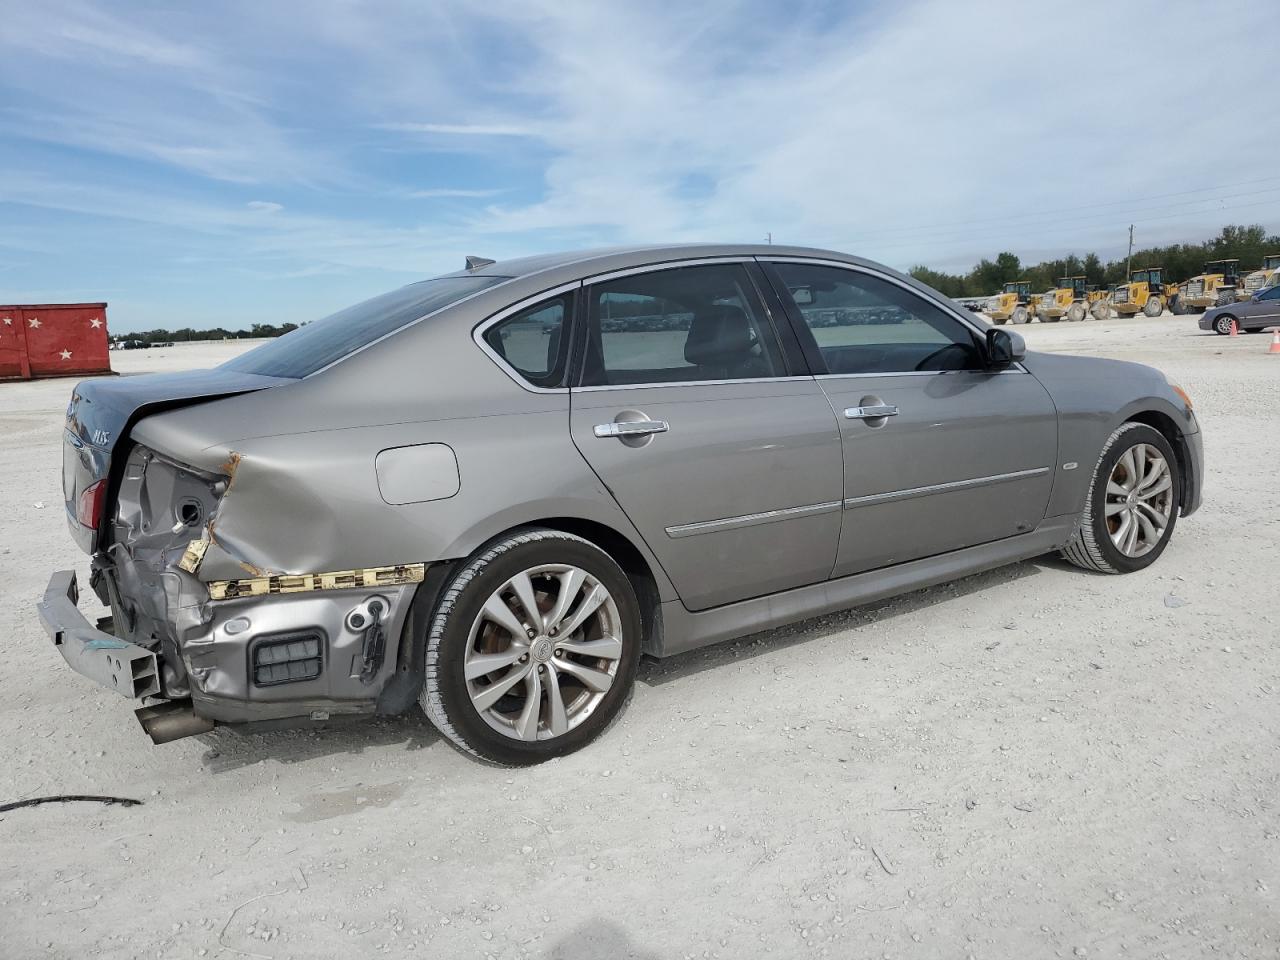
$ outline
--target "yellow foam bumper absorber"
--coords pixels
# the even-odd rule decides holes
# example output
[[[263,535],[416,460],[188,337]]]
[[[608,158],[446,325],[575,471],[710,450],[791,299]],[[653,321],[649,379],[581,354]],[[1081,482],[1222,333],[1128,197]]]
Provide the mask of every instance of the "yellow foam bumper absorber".
[[[277,575],[234,580],[212,581],[207,584],[211,599],[220,600],[279,594],[402,585],[421,582],[425,577],[426,563],[415,563],[312,574],[290,575]]]

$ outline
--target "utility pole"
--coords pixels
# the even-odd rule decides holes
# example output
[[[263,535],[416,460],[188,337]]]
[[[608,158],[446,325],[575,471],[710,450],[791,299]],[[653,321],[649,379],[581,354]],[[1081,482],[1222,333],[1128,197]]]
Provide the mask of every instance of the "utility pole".
[[[1133,245],[1134,227],[1131,223],[1129,227],[1129,242],[1126,266],[1126,275],[1125,280],[1127,283],[1132,274],[1131,266]]]
[[[766,243],[771,246],[772,243],[772,236],[771,232],[766,232]]]

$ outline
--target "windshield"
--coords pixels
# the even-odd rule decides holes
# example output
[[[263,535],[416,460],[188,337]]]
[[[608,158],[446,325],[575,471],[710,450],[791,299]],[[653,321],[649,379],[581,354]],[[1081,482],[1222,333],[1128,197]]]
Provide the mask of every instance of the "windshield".
[[[303,378],[416,320],[508,278],[492,276],[441,277],[419,282],[365,301],[303,326],[256,348],[222,365],[224,369],[275,377]]]

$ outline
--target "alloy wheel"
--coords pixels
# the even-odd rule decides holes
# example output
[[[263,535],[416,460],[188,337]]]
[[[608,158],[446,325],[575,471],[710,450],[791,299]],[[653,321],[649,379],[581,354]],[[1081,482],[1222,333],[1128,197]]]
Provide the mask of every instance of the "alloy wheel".
[[[1107,482],[1105,516],[1107,528],[1113,545],[1126,557],[1135,558],[1144,556],[1159,545],[1169,525],[1173,509],[1173,483],[1169,464],[1160,450],[1149,444],[1141,443],[1129,448],[1115,464]]]
[[[563,564],[545,564],[520,571],[489,596],[471,628],[464,660],[464,675],[471,704],[490,727],[511,739],[530,741],[557,738],[581,724],[593,713],[612,685],[623,657],[622,620],[613,597],[602,583],[580,567]]]

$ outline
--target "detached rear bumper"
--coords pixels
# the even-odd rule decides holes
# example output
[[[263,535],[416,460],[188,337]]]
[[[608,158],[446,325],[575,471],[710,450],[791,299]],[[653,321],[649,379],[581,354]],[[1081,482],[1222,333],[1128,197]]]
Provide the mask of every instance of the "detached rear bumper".
[[[156,654],[146,648],[115,636],[91,624],[78,608],[78,586],[75,571],[60,571],[53,575],[37,610],[45,630],[69,666],[79,673],[131,699],[160,694],[160,681]]]

